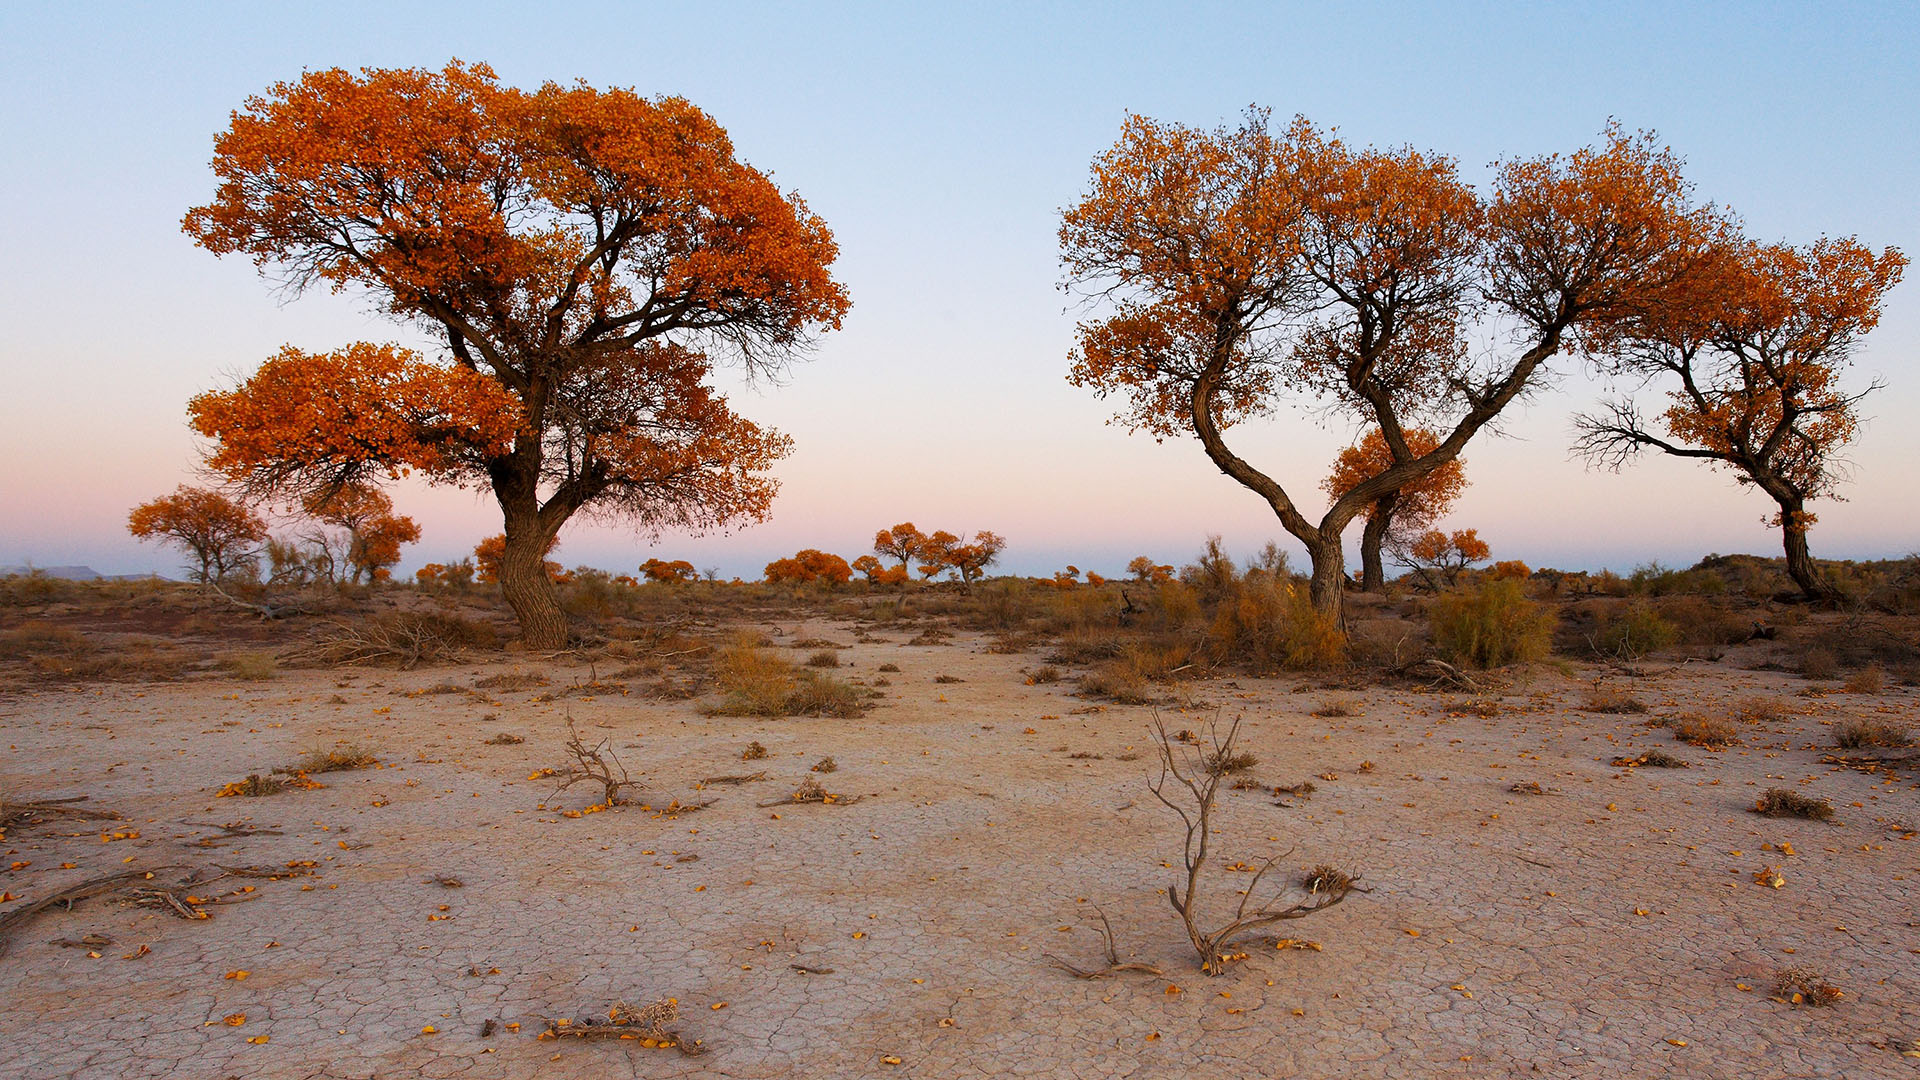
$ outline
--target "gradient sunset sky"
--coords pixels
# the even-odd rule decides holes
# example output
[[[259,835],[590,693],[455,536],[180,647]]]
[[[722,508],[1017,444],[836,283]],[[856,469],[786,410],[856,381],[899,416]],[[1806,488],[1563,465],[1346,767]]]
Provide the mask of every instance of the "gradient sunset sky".
[[[1113,142],[1127,111],[1205,127],[1233,119],[1250,102],[1336,128],[1352,143],[1406,144],[1452,154],[1477,183],[1497,158],[1569,150],[1591,142],[1609,119],[1655,131],[1685,157],[1702,198],[1732,205],[1759,238],[1806,242],[1824,233],[1920,252],[1920,16],[1906,4],[1282,5],[957,5],[931,15],[911,5],[335,4],[9,5],[0,8],[0,273],[0,461],[0,565],[87,563],[104,572],[176,571],[179,558],[127,536],[126,510],[193,477],[198,451],[184,424],[184,401],[246,372],[287,342],[320,351],[360,339],[418,341],[355,295],[281,296],[243,259],[215,259],[179,232],[182,212],[212,195],[211,139],[245,98],[306,69],[488,61],[509,84],[576,80],[687,96],[729,129],[740,155],[807,199],[836,232],[853,313],[782,386],[736,389],[736,408],[795,437],[772,522],[728,537],[641,539],[617,527],[570,525],[557,558],[622,571],[653,555],[754,578],[768,559],[809,546],[857,556],[877,528],[899,522],[1007,536],[1004,571],[1046,574],[1070,562],[1114,574],[1136,553],[1181,562],[1215,532],[1239,555],[1285,535],[1257,498],[1216,473],[1193,440],[1157,443],[1105,423],[1113,409],[1063,381],[1076,310],[1058,288],[1057,213],[1084,190],[1090,158]],[[1573,569],[1690,562],[1708,551],[1778,554],[1767,499],[1693,463],[1649,458],[1615,476],[1569,458],[1569,416],[1599,392],[1563,359],[1560,379],[1465,452],[1472,484],[1450,524],[1477,527],[1499,557]],[[1867,402],[1846,502],[1819,504],[1815,555],[1882,558],[1920,549],[1920,279],[1897,288],[1851,379],[1888,385]],[[1355,430],[1301,407],[1232,433],[1237,449],[1317,508],[1317,481]],[[402,568],[457,557],[500,524],[485,494],[402,485],[394,497],[426,530]]]

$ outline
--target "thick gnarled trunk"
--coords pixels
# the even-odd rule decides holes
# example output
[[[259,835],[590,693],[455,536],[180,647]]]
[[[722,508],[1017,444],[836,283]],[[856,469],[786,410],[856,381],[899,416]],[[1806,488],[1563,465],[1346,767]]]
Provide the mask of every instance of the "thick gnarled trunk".
[[[541,650],[560,650],[567,645],[567,623],[556,589],[546,569],[546,554],[553,536],[542,524],[538,513],[510,512],[505,517],[505,543],[499,578],[504,598],[518,621],[526,648]]]
[[[1339,535],[1335,534],[1330,541],[1324,537],[1307,546],[1311,563],[1310,594],[1314,607],[1321,615],[1330,619],[1344,631],[1344,590],[1346,583],[1344,552]]]
[[[1780,505],[1786,568],[1788,575],[1799,588],[1803,599],[1811,603],[1836,606],[1842,598],[1838,590],[1817,567],[1810,554],[1803,505],[1800,501],[1779,500]]]
[[[1382,547],[1389,528],[1397,499],[1395,495],[1389,494],[1378,499],[1374,504],[1363,530],[1361,550],[1362,562],[1362,592],[1377,593],[1384,591],[1384,568],[1382,558]]]

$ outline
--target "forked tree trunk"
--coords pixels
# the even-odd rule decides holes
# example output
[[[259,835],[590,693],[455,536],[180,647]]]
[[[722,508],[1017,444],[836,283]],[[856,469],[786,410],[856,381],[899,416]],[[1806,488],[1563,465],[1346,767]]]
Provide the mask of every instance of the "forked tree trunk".
[[[1395,495],[1387,495],[1376,501],[1363,529],[1361,549],[1363,566],[1362,591],[1376,593],[1384,591],[1384,569],[1382,559],[1382,547],[1389,528],[1397,499]]]
[[[1806,525],[1802,524],[1803,504],[1800,500],[1777,500],[1781,508],[1784,547],[1787,572],[1808,602],[1826,605],[1837,605],[1842,598],[1838,590],[1816,566],[1810,554]]]
[[[567,641],[567,622],[554,585],[546,570],[546,553],[552,537],[541,527],[537,515],[509,515],[505,522],[506,541],[500,569],[500,583],[505,600],[517,618],[525,645],[530,649],[557,650],[565,648]]]

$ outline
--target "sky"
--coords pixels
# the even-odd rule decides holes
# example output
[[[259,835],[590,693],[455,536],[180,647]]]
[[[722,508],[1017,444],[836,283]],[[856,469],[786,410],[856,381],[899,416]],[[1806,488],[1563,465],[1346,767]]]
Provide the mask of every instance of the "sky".
[[[1084,193],[1091,158],[1112,144],[1128,112],[1204,127],[1232,120],[1251,103],[1337,129],[1348,141],[1438,150],[1483,184],[1494,161],[1587,146],[1610,119],[1655,132],[1685,158],[1701,198],[1732,206],[1761,238],[1805,243],[1825,233],[1920,252],[1920,8],[1886,4],[1083,4],[845,5],[385,3],[0,5],[0,401],[0,564],[88,564],[105,573],[178,572],[179,556],[128,536],[127,509],[195,478],[199,452],[183,408],[194,393],[230,385],[286,343],[323,351],[357,340],[416,342],[358,295],[280,294],[244,259],[216,259],[180,233],[181,214],[212,196],[211,140],[246,97],[310,69],[488,63],[511,85],[571,80],[688,97],[729,129],[739,155],[806,199],[835,232],[853,311],[780,386],[728,386],[737,411],[794,437],[771,521],[730,535],[642,537],[616,526],[570,525],[557,558],[628,573],[648,557],[681,558],[751,580],[768,560],[810,546],[854,557],[892,523],[1006,536],[1005,572],[1047,574],[1069,563],[1114,574],[1135,554],[1184,562],[1214,533],[1240,554],[1275,538],[1300,553],[1259,499],[1217,473],[1193,439],[1157,442],[1107,423],[1113,408],[1065,382],[1077,306],[1059,290],[1058,213]],[[1692,462],[1646,458],[1616,476],[1569,457],[1570,418],[1603,389],[1563,362],[1552,386],[1466,448],[1469,488],[1447,526],[1477,528],[1499,557],[1568,569],[1690,563],[1707,552],[1778,553],[1766,498]],[[1874,559],[1920,550],[1920,364],[1920,279],[1893,292],[1880,327],[1858,351],[1852,381],[1886,383],[1867,403],[1844,501],[1817,506],[1816,555]],[[1284,408],[1231,440],[1318,515],[1318,480],[1357,432],[1308,408]],[[425,531],[401,568],[458,557],[501,526],[486,494],[406,484],[393,495]]]

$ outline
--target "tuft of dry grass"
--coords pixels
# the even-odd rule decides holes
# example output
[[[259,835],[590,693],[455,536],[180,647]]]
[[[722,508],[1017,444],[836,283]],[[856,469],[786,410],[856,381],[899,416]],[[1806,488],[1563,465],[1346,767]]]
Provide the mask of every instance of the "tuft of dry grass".
[[[1775,993],[1782,999],[1795,1006],[1803,1005],[1822,1007],[1834,1004],[1844,997],[1844,992],[1830,983],[1824,973],[1805,967],[1788,967],[1777,972],[1775,978]]]
[[[1320,864],[1308,871],[1300,885],[1311,894],[1330,893],[1346,893],[1354,887],[1355,877],[1329,864]]]
[[[505,732],[496,734],[482,741],[488,745],[517,745],[525,742],[524,736]]]
[[[867,707],[867,694],[851,684],[803,669],[743,638],[722,649],[714,664],[714,676],[725,698],[704,710],[709,715],[782,717],[800,715],[852,718],[861,715]]]
[[[822,758],[809,768],[811,772],[820,773],[830,773],[836,771],[838,767],[834,758],[830,755]]]
[[[1834,809],[1825,799],[1804,796],[1788,789],[1772,788],[1759,797],[1753,809],[1756,813],[1770,817],[1793,817],[1813,820],[1828,821],[1833,817]]]
[[[879,665],[876,670],[883,673],[898,673],[901,671],[900,667],[896,664],[890,662]]]
[[[1644,714],[1647,710],[1646,704],[1631,695],[1610,687],[1600,687],[1589,693],[1580,707],[1582,711],[1607,714]]]
[[[840,666],[840,661],[837,651],[831,650],[821,650],[810,655],[806,661],[806,666],[814,668],[836,668]]]
[[[753,740],[741,753],[742,760],[758,760],[768,758],[769,750],[757,740]]]
[[[1656,725],[1669,728],[1677,739],[1688,744],[1708,749],[1719,749],[1739,744],[1741,740],[1739,728],[1729,720],[1695,714],[1686,714],[1679,717],[1660,720]]]
[[[1209,775],[1220,776],[1246,772],[1259,765],[1259,758],[1250,752],[1240,751],[1221,751],[1203,754],[1203,768]]]
[[[1806,678],[1812,680],[1824,680],[1836,678],[1840,669],[1838,657],[1830,649],[1822,648],[1808,649],[1801,657],[1799,665],[1800,673]]]
[[[354,770],[369,767],[377,762],[377,756],[371,751],[356,744],[349,743],[332,749],[313,748],[305,751],[297,761],[276,771],[295,775]]]
[[[216,797],[262,797],[276,794],[286,789],[286,785],[276,777],[270,774],[251,774],[243,780],[227,783],[216,791]]]
[[[1843,683],[1845,690],[1852,693],[1869,694],[1879,694],[1886,688],[1886,672],[1877,665],[1867,667],[1854,672]]]
[[[1359,711],[1353,703],[1343,700],[1335,700],[1324,704],[1312,711],[1311,715],[1321,718],[1344,718],[1359,715]]]
[[[1837,729],[1834,734],[1835,746],[1844,749],[1885,748],[1901,748],[1911,745],[1913,738],[1911,730],[1905,726],[1891,721],[1864,719],[1855,719],[1847,722]]]
[[[1755,696],[1744,699],[1735,714],[1735,718],[1743,722],[1756,724],[1767,723],[1781,723],[1791,718],[1791,711],[1785,704],[1775,699]]]
[[[1062,676],[1059,668],[1051,664],[1045,664],[1028,672],[1025,681],[1025,685],[1040,685],[1051,684],[1059,682]]]
[[[278,664],[274,654],[266,652],[250,652],[235,655],[226,659],[223,666],[236,677],[244,681],[265,681],[273,679],[278,674]]]
[[[1640,767],[1669,768],[1690,768],[1692,763],[1657,749],[1650,749],[1635,757],[1617,757],[1610,763],[1615,767],[1625,768]]]

